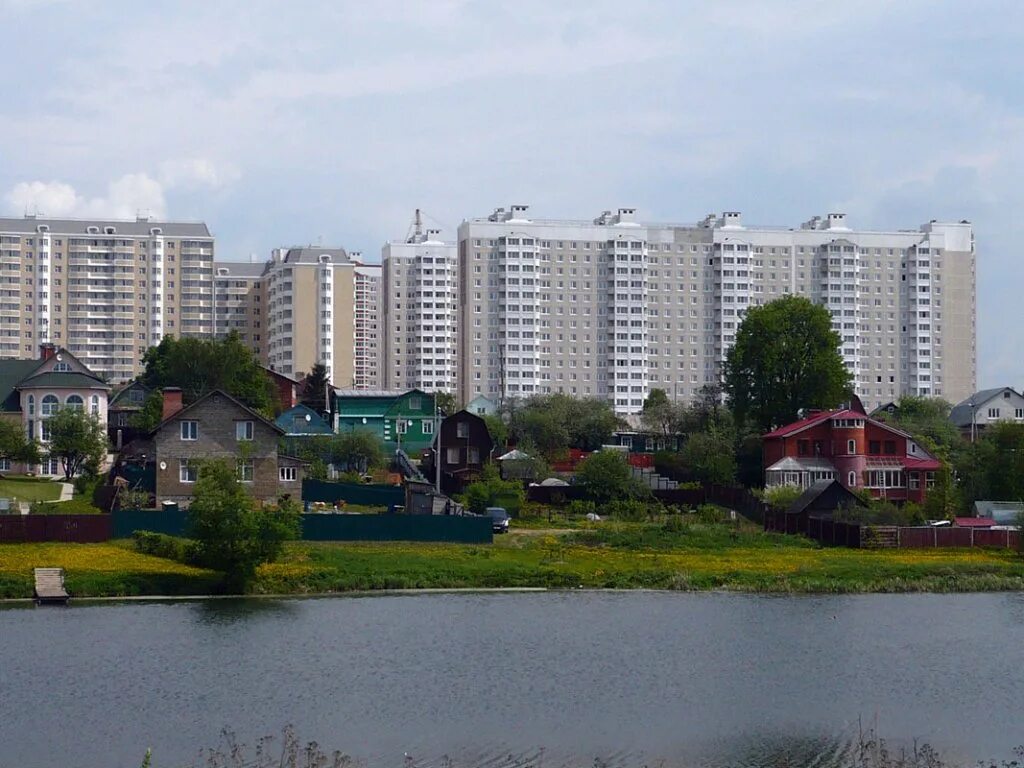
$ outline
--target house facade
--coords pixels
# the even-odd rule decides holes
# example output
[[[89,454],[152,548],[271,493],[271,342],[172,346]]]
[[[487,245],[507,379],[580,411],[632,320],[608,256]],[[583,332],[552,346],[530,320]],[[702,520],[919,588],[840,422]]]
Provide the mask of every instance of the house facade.
[[[7,359],[0,360],[0,417],[20,424],[25,436],[39,443],[44,459],[41,465],[27,465],[0,458],[0,472],[34,473],[44,476],[63,476],[60,459],[46,455],[49,438],[48,419],[63,408],[75,408],[96,416],[106,430],[108,415],[108,394],[111,387],[68,351],[51,344],[42,344],[40,350],[40,358],[33,360]]]
[[[439,429],[440,449],[436,439],[430,450],[428,476],[432,480],[436,475],[435,459],[439,456],[441,473],[441,490],[446,494],[459,493],[478,476],[489,461],[494,444],[483,418],[467,410],[461,410],[443,419]]]
[[[989,426],[1002,421],[1017,423],[1024,423],[1024,396],[1011,387],[1002,387],[979,391],[954,406],[950,414],[950,420],[966,438],[974,439]]]
[[[278,455],[278,442],[284,431],[226,393],[216,389],[183,408],[180,389],[168,388],[164,390],[164,416],[162,422],[149,436],[155,469],[155,492],[157,505],[169,500],[187,507],[192,497],[200,463],[208,459],[227,459],[235,461],[242,484],[260,501],[273,501],[285,493],[300,499],[303,464],[297,459]]]
[[[871,418],[860,407],[811,413],[805,418],[762,436],[766,486],[791,485],[807,488],[820,481],[835,480],[851,491],[865,491],[874,497],[898,501],[923,502],[942,464],[913,440],[910,435],[889,425]]]
[[[141,412],[147,398],[152,390],[143,384],[138,378],[120,387],[112,393],[109,401],[107,426],[108,438],[115,450],[119,450],[124,445],[142,435],[143,431],[132,427],[133,418]]]
[[[417,454],[430,447],[434,435],[436,411],[434,397],[418,389],[403,391],[369,390],[334,390],[333,396],[334,414],[334,431],[339,433],[362,430],[369,431],[380,439],[387,453],[400,449],[411,456]]]

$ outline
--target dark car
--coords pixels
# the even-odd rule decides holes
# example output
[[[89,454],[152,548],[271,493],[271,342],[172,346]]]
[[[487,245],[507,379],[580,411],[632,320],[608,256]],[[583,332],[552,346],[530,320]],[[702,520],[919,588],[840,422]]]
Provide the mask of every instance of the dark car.
[[[484,515],[490,517],[492,521],[492,530],[496,533],[508,533],[511,518],[505,509],[501,507],[487,507],[485,511]]]

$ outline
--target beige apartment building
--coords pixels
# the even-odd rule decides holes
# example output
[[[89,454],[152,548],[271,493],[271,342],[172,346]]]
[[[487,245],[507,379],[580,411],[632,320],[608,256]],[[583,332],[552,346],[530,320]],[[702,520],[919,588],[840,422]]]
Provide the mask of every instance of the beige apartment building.
[[[793,228],[744,225],[738,211],[709,216],[695,225],[647,224],[636,221],[634,208],[605,211],[591,221],[532,219],[525,204],[462,222],[458,232],[459,396],[463,403],[480,394],[497,401],[551,392],[608,398],[620,414],[638,414],[649,390],[660,387],[676,400],[690,400],[703,385],[720,381],[723,363],[746,309],[788,294],[804,295],[829,309],[859,396],[871,407],[905,394],[939,396],[955,403],[975,390],[975,244],[971,224],[930,222],[912,231],[851,230],[843,213],[817,217]]]
[[[208,336],[214,333],[213,294],[214,239],[204,223],[160,222],[142,216],[133,221],[61,219],[27,216],[20,218],[0,218],[0,357],[33,358],[42,343],[51,343],[64,347],[95,373],[113,382],[128,380],[140,372],[143,352],[166,336]]]
[[[266,346],[263,340],[266,329],[264,312],[266,304],[264,273],[267,265],[262,262],[217,262],[215,266],[215,288],[214,301],[216,338],[223,339],[230,331],[236,331],[242,340],[262,361],[266,360]]]
[[[456,367],[459,330],[456,319],[458,262],[456,244],[443,242],[437,229],[425,230],[418,222],[406,240],[387,242],[382,249],[383,284],[381,293],[388,299],[383,302],[384,389],[393,390],[421,389],[428,392],[456,392]]]

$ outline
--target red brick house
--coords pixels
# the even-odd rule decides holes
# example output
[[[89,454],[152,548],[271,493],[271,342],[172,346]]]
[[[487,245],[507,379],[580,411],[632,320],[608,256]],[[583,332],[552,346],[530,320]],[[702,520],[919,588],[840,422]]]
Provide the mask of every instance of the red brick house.
[[[763,435],[763,450],[766,486],[793,485],[806,488],[818,481],[836,479],[849,490],[865,490],[875,497],[899,501],[922,502],[935,481],[935,473],[942,468],[942,463],[926,451],[908,434],[892,426],[868,417],[858,403],[852,407],[829,411],[813,411],[804,418]]]

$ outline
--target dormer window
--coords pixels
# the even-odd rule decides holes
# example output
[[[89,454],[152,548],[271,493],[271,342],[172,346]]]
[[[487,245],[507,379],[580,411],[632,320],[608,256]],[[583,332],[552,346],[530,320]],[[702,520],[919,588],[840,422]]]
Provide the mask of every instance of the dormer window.
[[[59,362],[54,365],[53,372],[71,372],[72,369],[69,363],[65,362]]]

